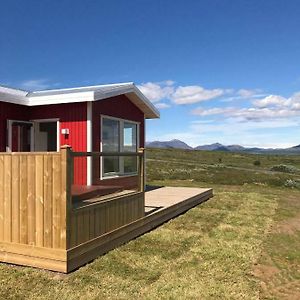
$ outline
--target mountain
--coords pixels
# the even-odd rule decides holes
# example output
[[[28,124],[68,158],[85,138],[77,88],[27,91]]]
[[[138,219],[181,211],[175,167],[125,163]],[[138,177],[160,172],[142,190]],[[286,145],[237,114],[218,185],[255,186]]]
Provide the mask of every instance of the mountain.
[[[225,147],[222,144],[218,143],[214,143],[214,144],[199,146],[195,147],[194,150],[200,150],[211,151],[215,151],[219,149]]]
[[[174,139],[170,141],[155,141],[147,143],[146,144],[147,147],[152,148],[170,148],[181,149],[192,150],[193,148],[185,143],[177,139]]]
[[[219,143],[215,143],[208,145],[198,146],[193,149],[198,150],[215,151],[230,151],[235,152],[244,151],[245,149],[245,148],[239,145],[230,145],[226,146]]]
[[[247,148],[239,145],[223,145],[219,143],[215,143],[208,145],[203,145],[193,148],[185,143],[177,139],[174,139],[170,141],[155,141],[147,143],[146,142],[146,146],[150,148],[169,148],[180,149],[206,151],[215,151],[238,152],[242,152],[256,154],[291,154],[293,155],[300,154],[300,144],[289,148],[280,149],[282,148],[271,148],[267,149],[255,147],[251,148]]]

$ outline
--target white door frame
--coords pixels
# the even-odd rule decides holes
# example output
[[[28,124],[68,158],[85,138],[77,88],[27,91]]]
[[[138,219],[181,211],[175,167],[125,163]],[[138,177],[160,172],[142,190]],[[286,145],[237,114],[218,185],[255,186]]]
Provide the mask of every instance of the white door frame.
[[[8,119],[7,122],[7,132],[8,136],[7,139],[6,152],[12,152],[12,124],[15,122],[27,124],[31,124],[32,126],[30,129],[30,139],[31,137],[30,144],[30,151],[34,151],[34,122],[29,121],[17,120]]]
[[[33,122],[34,126],[34,131],[35,131],[38,122],[39,123],[56,122],[57,124],[57,150],[55,151],[59,152],[60,150],[60,123],[58,118],[52,118],[50,119],[38,119],[30,120]],[[33,146],[34,152],[35,150],[35,138],[32,140],[34,141]],[[33,133],[34,137],[36,135]]]

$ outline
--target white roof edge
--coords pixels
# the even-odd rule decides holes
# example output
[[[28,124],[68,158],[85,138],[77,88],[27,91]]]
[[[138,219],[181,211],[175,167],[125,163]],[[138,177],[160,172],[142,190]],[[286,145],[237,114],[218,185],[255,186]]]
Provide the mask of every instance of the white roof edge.
[[[147,97],[138,89],[134,83],[133,82],[133,86],[136,93],[145,103],[149,108],[153,111],[157,118],[160,118],[160,113],[159,111]]]
[[[0,92],[6,93],[14,95],[25,96],[28,94],[28,91],[26,91],[19,89],[9,87],[1,85],[0,86]]]
[[[28,92],[6,87],[0,86],[0,101],[29,106],[47,105],[69,103],[93,101],[97,101],[124,94],[127,95],[130,100],[130,94],[134,93],[137,98],[134,98],[135,102],[141,100],[141,105],[140,109],[144,112],[146,118],[160,118],[160,113],[151,102],[136,86],[133,82],[125,82],[127,83],[122,83],[79,87],[63,89],[47,90],[42,91]]]
[[[126,86],[127,85],[133,84],[133,82],[127,82],[123,83],[110,84],[98,85],[88,86],[69,88],[57,89],[53,89],[37,91],[30,92],[29,91],[28,96],[32,97],[33,96],[40,96],[46,94],[52,95],[58,93],[58,94],[62,94],[76,92],[82,92],[87,90],[91,90],[91,91],[103,88],[114,87]]]

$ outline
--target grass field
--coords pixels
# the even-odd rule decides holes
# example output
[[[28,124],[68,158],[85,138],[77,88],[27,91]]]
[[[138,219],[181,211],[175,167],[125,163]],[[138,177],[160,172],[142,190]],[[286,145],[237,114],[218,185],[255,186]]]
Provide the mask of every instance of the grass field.
[[[214,198],[192,209],[162,226],[95,260],[91,263],[68,275],[64,275],[36,269],[0,264],[0,299],[187,299],[300,299],[300,192],[298,182],[299,178],[300,160],[297,156],[259,156],[243,154],[149,149],[147,153],[147,180],[149,184],[156,185],[205,187],[214,187]],[[276,168],[285,172],[273,171],[279,164],[289,168]]]

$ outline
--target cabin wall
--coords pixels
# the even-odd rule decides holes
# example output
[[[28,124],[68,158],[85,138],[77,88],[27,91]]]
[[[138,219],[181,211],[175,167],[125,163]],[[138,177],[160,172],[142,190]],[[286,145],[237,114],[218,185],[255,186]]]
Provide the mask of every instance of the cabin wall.
[[[92,111],[92,133],[93,137],[92,142],[92,147],[93,151],[98,152],[100,151],[101,135],[101,115],[104,115],[113,117],[132,121],[140,123],[140,127],[139,136],[140,147],[144,147],[145,143],[145,136],[144,113],[135,105],[124,95],[118,96],[95,102],[93,102]],[[129,188],[136,186],[138,180],[137,176],[133,176],[118,178],[108,179],[104,179],[100,181],[100,175],[99,164],[93,164],[93,175],[94,179],[99,178],[98,184],[105,185],[125,185]]]
[[[31,107],[3,102],[0,101],[0,152],[6,152],[7,130],[7,119],[26,121],[38,119],[59,119],[60,145],[64,145],[67,144],[71,146],[74,151],[78,151],[87,152],[87,126],[86,122],[87,118],[87,102],[64,104],[35,106]],[[79,158],[75,160],[74,168],[75,170],[74,179],[75,184],[86,184],[87,172],[87,165],[86,158]],[[68,128],[71,133],[67,136],[61,134],[61,128]]]
[[[70,145],[73,151],[86,152],[87,150],[87,102],[81,102],[79,103],[60,104],[54,105],[46,105],[30,107],[30,120],[41,119],[50,119],[55,118],[59,119],[60,129],[59,127],[60,141],[60,145]],[[86,158],[77,158],[74,162],[74,184],[85,185],[87,180],[87,162]],[[61,134],[61,129],[68,128],[70,133],[66,135]]]

